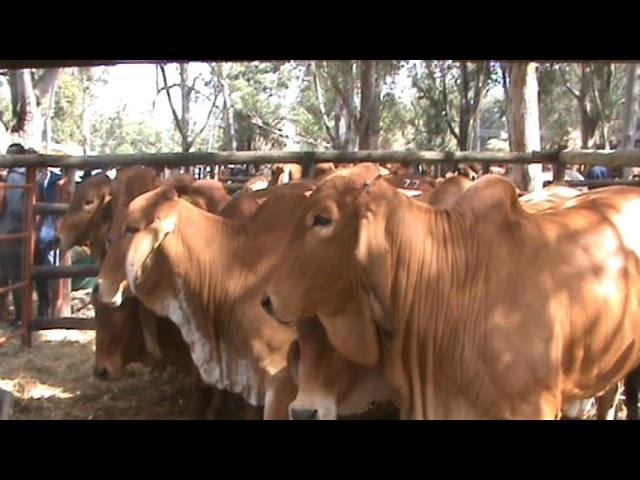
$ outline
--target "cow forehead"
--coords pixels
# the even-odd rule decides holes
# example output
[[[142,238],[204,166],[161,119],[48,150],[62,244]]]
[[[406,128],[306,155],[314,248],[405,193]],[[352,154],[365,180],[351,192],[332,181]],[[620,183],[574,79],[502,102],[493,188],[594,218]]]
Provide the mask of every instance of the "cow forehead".
[[[127,216],[129,220],[144,218],[153,218],[159,211],[162,207],[168,204],[178,196],[173,197],[169,194],[176,191],[169,187],[162,187],[142,194],[135,198],[129,205]]]

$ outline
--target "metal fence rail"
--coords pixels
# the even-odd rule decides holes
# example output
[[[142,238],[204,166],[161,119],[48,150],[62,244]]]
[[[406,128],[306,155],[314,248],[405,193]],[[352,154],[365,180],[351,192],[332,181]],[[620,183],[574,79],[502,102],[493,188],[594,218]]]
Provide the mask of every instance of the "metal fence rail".
[[[35,239],[33,230],[34,216],[36,169],[32,167],[26,169],[26,184],[12,184],[0,183],[0,189],[24,189],[24,203],[23,232],[17,233],[0,235],[0,248],[4,248],[2,243],[12,240],[22,240],[22,247],[18,250],[22,252],[21,278],[20,280],[0,288],[0,293],[4,294],[18,290],[22,290],[21,320],[22,326],[19,331],[0,338],[0,346],[13,338],[22,337],[22,345],[31,346],[32,314],[32,296],[33,292],[32,273]],[[0,268],[7,268],[3,264]]]

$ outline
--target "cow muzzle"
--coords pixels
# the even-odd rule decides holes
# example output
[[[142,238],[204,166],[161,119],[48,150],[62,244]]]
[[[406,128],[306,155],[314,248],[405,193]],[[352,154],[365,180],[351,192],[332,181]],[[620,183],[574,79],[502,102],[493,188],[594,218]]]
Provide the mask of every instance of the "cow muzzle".
[[[269,316],[274,317],[274,313],[273,306],[271,298],[268,294],[265,293],[262,298],[260,302],[260,304],[263,309]]]
[[[293,317],[289,318],[289,316],[285,315],[283,317],[282,312],[279,312],[277,307],[278,303],[270,294],[265,293],[262,297],[260,304],[264,312],[279,323],[283,325],[291,326],[295,322],[297,317]]]
[[[290,414],[290,419],[295,420],[318,420],[318,409],[295,407],[291,406],[289,414]]]
[[[102,367],[96,366],[94,369],[94,377],[102,381],[107,381],[109,378],[109,373],[107,368],[106,367]]]

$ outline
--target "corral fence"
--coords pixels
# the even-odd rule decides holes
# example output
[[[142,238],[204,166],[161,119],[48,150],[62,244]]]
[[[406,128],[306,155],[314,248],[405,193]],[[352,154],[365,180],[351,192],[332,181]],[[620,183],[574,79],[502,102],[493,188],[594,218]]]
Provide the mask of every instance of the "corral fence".
[[[36,236],[34,215],[64,215],[68,205],[63,203],[36,203],[36,169],[46,167],[61,167],[65,177],[71,178],[75,170],[89,171],[99,169],[124,168],[134,166],[145,166],[159,168],[195,168],[201,175],[223,166],[254,166],[278,163],[296,163],[301,165],[303,177],[311,177],[316,164],[324,162],[345,163],[402,163],[426,165],[476,163],[483,164],[483,171],[488,173],[490,164],[547,164],[553,166],[553,181],[563,181],[570,186],[596,188],[608,185],[640,185],[640,180],[602,180],[564,181],[565,168],[570,165],[601,165],[609,168],[640,166],[640,150],[610,151],[582,150],[566,151],[535,151],[527,153],[499,152],[376,151],[266,152],[167,153],[147,154],[83,156],[39,155],[0,155],[0,168],[26,167],[26,184],[8,185],[0,182],[0,188],[21,188],[25,190],[24,231],[18,234],[0,235],[0,242],[19,239],[23,241],[22,277],[20,281],[0,288],[0,295],[15,289],[22,289],[22,330],[0,338],[0,346],[12,338],[21,337],[23,345],[31,346],[31,333],[36,330],[53,329],[69,329],[90,330],[95,328],[94,320],[69,316],[33,317],[33,281],[37,279],[63,279],[96,277],[99,270],[98,265],[75,265],[35,266],[32,262]],[[248,175],[225,182],[225,187],[232,192],[242,188],[242,181],[248,180]]]

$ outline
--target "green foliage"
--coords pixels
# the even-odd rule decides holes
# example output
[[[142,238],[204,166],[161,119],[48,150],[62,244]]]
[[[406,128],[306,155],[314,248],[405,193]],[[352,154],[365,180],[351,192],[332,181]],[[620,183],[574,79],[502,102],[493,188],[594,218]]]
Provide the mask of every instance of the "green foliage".
[[[406,148],[412,144],[415,136],[415,129],[411,122],[412,113],[411,106],[406,104],[391,91],[384,93],[381,100],[381,124],[380,149],[397,150],[401,150]]]
[[[109,154],[154,153],[166,151],[176,151],[176,144],[179,145],[179,139],[171,137],[170,133],[155,129],[147,120],[132,120],[127,118],[126,105],[120,105],[112,115],[98,117],[93,123],[91,134],[94,141],[94,148],[98,153]]]
[[[539,65],[538,73],[539,95],[539,103],[542,149],[555,149],[562,145],[567,145],[570,141],[571,131],[579,128],[579,109],[575,100],[567,90],[564,85],[559,71],[551,65]]]
[[[77,69],[66,69],[61,72],[56,85],[55,98],[52,120],[52,140],[57,143],[64,144],[70,143],[81,144],[83,140],[82,129],[83,87],[82,79]]]
[[[296,65],[292,62],[252,62],[231,64],[229,76],[231,95],[235,111],[236,141],[238,150],[254,150],[281,149],[285,147],[285,142],[281,133],[283,120],[287,118],[289,113],[286,104],[286,93],[296,74]]]

